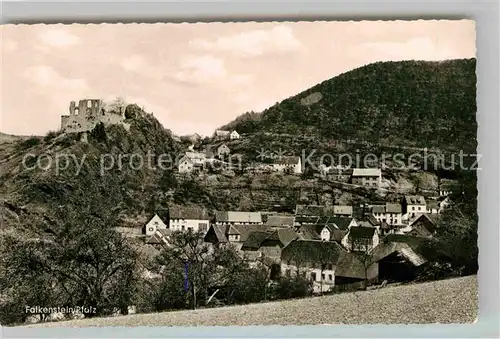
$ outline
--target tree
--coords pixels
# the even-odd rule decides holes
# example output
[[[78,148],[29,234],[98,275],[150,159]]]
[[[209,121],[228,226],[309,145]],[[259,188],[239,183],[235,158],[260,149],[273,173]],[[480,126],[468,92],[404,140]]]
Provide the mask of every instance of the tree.
[[[107,110],[121,115],[125,114],[125,109],[127,105],[126,104],[125,100],[121,97],[118,97],[115,99],[107,105]]]
[[[237,254],[233,247],[214,248],[209,244],[203,242],[203,233],[187,231],[185,232],[179,231],[173,233],[170,238],[169,245],[164,248],[158,258],[158,264],[161,266],[160,273],[168,275],[172,272],[168,267],[175,267],[176,270],[187,268],[187,286],[190,291],[190,298],[186,298],[190,303],[193,309],[196,309],[199,304],[200,296],[205,303],[208,293],[208,288],[220,284],[228,284],[234,279],[234,275],[238,273],[245,266],[242,260]]]

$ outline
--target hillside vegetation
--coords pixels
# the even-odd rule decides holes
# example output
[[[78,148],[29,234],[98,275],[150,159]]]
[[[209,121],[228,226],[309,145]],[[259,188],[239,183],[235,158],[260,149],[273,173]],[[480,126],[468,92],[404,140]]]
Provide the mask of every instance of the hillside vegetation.
[[[75,321],[60,322],[32,325],[27,327],[77,327],[100,326],[240,326],[263,325],[308,325],[331,324],[396,324],[437,323],[471,323],[477,319],[478,307],[477,276],[470,276],[459,278],[404,286],[390,287],[380,290],[338,294],[337,295],[239,306],[200,310],[150,314],[141,314],[110,318],[98,318]]]
[[[266,132],[297,135],[302,134],[315,135],[320,138],[365,140],[370,142],[427,147],[475,149],[477,129],[476,114],[476,59],[463,59],[435,62],[421,61],[379,62],[355,69],[325,81],[277,104],[260,113],[248,112],[222,128],[227,129],[235,129],[241,133]]]

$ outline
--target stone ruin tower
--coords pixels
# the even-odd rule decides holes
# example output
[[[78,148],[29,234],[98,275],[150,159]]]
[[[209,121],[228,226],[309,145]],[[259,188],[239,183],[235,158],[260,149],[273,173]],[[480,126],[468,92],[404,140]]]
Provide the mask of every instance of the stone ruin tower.
[[[75,101],[71,101],[69,108],[69,115],[65,115],[61,116],[61,130],[64,132],[84,132],[91,131],[100,121],[106,125],[118,124],[123,122],[124,118],[123,114],[119,114],[112,112],[107,112],[104,108],[104,104],[102,100],[98,99],[83,99],[78,101],[78,107]]]

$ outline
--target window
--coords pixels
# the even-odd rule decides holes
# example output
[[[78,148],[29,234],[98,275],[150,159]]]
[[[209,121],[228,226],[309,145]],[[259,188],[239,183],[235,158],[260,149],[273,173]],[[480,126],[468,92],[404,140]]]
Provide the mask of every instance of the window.
[[[311,280],[316,281],[316,273],[315,272],[311,272]]]
[[[332,274],[329,274],[328,276],[328,280],[331,281],[333,280],[333,278]]]
[[[323,272],[322,276],[322,280],[325,280],[325,274]]]
[[[415,210],[415,206],[412,206],[412,210]]]
[[[154,228],[150,227],[149,230],[150,231],[154,231]]]
[[[185,226],[183,224],[181,228],[184,232],[185,229]]]

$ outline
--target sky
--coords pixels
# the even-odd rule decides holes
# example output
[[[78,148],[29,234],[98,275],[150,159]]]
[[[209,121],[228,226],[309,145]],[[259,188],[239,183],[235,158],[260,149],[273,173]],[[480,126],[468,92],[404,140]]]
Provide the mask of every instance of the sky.
[[[70,102],[86,98],[99,98],[109,102],[120,95],[128,103],[136,103],[153,113],[164,126],[179,135],[195,133],[211,135],[215,129],[248,111],[259,112],[272,105],[337,75],[373,62],[395,60],[440,60],[475,57],[475,23],[469,20],[445,21],[382,21],[231,23],[134,24],[6,25],[1,26],[0,132],[19,135],[41,135],[60,128],[60,116],[68,113]]]

